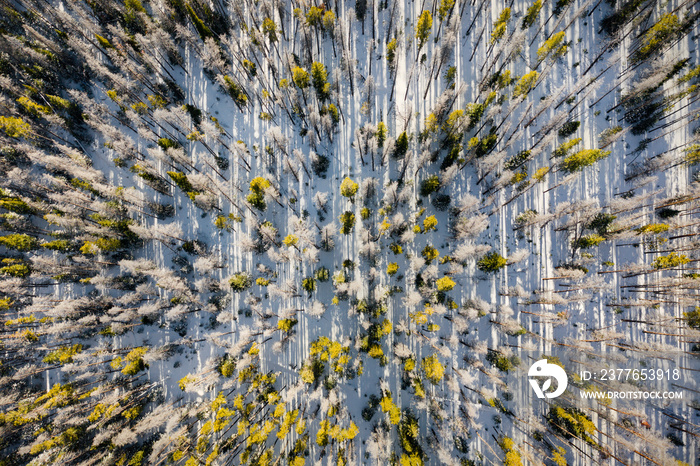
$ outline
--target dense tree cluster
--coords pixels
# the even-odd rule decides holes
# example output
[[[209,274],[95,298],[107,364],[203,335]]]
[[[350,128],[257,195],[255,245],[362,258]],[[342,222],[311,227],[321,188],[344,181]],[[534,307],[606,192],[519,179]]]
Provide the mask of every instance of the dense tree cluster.
[[[697,120],[700,67],[691,52],[700,14],[693,2],[542,0],[504,5],[493,2],[317,1],[52,1],[6,1],[0,19],[0,390],[0,464],[214,465],[219,464],[498,464],[600,462],[610,457],[622,463],[688,461],[698,441],[688,417],[698,401],[672,407],[655,405],[654,432],[641,432],[646,412],[602,399],[584,403],[577,392],[602,392],[604,384],[574,378],[572,360],[591,371],[601,365],[596,353],[697,356],[700,323],[697,225],[700,148]],[[577,358],[545,357],[570,372],[572,383],[563,397],[539,411],[519,390],[531,359],[572,351]]]

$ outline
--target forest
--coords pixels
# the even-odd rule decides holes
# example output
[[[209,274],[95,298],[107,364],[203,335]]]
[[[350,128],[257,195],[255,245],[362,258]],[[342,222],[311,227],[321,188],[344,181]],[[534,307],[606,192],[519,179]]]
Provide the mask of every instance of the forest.
[[[0,466],[29,465],[292,465],[572,465],[700,465],[700,151],[700,3],[687,0],[3,0],[0,23]],[[528,367],[543,359],[566,370],[569,387],[558,398],[538,399],[528,383]],[[587,379],[580,375],[620,369],[668,374],[654,379]],[[616,399],[606,393],[634,390],[674,390],[682,399]]]

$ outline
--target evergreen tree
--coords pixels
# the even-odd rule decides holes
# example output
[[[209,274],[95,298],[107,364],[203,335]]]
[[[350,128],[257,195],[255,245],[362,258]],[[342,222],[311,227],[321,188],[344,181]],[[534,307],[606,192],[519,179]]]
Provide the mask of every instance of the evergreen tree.
[[[25,251],[30,251],[36,249],[39,245],[38,241],[33,237],[26,234],[9,234],[11,235],[0,236],[0,244],[6,247],[6,248],[24,252]]]
[[[416,26],[415,32],[415,36],[418,41],[418,50],[422,49],[430,34],[432,27],[433,23],[433,19],[430,11],[424,10],[419,17]]]
[[[318,98],[322,101],[326,100],[329,96],[330,88],[330,83],[327,82],[327,72],[325,66],[321,63],[315,61],[312,65],[312,69],[311,73],[313,86],[316,91]],[[303,87],[298,84],[295,77],[295,82],[299,87]]]
[[[561,166],[563,170],[569,173],[573,173],[581,170],[586,167],[594,164],[599,160],[607,157],[612,151],[604,151],[600,149],[585,149],[563,159]]]
[[[340,191],[341,189],[341,195],[348,198],[353,198],[359,189],[359,185],[352,180],[348,177],[346,177],[341,184]]]
[[[529,29],[535,22],[541,10],[542,6],[542,0],[535,0],[531,6],[527,9],[526,13],[523,18],[521,29]]]
[[[292,78],[294,83],[298,88],[302,89],[306,89],[310,83],[309,73],[302,68],[297,66],[293,68],[292,72],[293,76]]]
[[[341,225],[341,233],[346,235],[351,233],[354,227],[355,223],[355,214],[349,211],[345,211],[339,218]]]
[[[483,257],[477,262],[477,266],[481,271],[489,273],[494,273],[503,268],[507,264],[507,260],[501,256],[501,255],[494,251],[487,254]]]

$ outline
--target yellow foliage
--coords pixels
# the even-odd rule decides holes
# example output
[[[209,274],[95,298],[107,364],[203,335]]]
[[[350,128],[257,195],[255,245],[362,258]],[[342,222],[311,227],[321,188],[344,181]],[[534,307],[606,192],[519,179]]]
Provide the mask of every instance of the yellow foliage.
[[[491,42],[492,44],[502,39],[505,34],[508,21],[510,20],[511,14],[511,8],[505,8],[500,14],[498,19],[493,25],[493,29],[491,37]]]
[[[423,460],[416,454],[406,455],[408,454],[402,454],[400,461],[400,466],[423,466]]]
[[[415,359],[411,358],[408,358],[404,363],[404,370],[408,372],[409,372],[415,369],[416,363]]]
[[[432,113],[431,112],[425,120],[425,130],[430,133],[435,133],[438,129],[438,121],[436,116]]]
[[[0,116],[0,128],[10,137],[16,138],[25,137],[29,135],[31,131],[31,126],[20,118]]]
[[[293,234],[288,234],[283,241],[284,244],[289,247],[292,247],[296,245],[298,241],[298,237],[297,236]]]
[[[438,291],[443,292],[449,291],[453,289],[456,284],[450,277],[446,276],[441,278],[436,281]]]
[[[515,87],[513,93],[513,98],[524,97],[531,91],[535,84],[539,76],[539,74],[535,69],[520,78]]]
[[[107,409],[107,405],[101,403],[96,405],[93,411],[88,417],[88,421],[91,422],[95,422],[100,419],[100,417],[104,414]]]
[[[434,215],[425,218],[423,222],[423,226],[425,231],[437,230],[436,229],[438,222]]]
[[[129,420],[133,420],[139,416],[143,408],[143,407],[138,405],[126,410],[122,413],[122,416]]]
[[[345,197],[352,198],[357,192],[359,188],[358,184],[348,177],[346,177],[342,182],[340,187],[341,195]]]
[[[426,376],[430,382],[434,384],[438,384],[442,380],[444,373],[444,366],[440,362],[435,354],[428,357],[423,358],[422,362],[422,366]]]
[[[215,412],[219,410],[219,408],[226,404],[226,399],[222,391],[217,396],[212,402],[211,407],[212,411]]]
[[[566,42],[564,42],[566,32],[562,31],[555,34],[549,39],[537,50],[538,60],[543,60],[549,56],[555,59],[564,55],[568,48]]]
[[[382,349],[381,346],[377,345],[372,345],[368,353],[370,357],[375,358],[381,358],[384,354]]]
[[[300,371],[300,376],[301,378],[304,382],[309,384],[314,383],[315,379],[315,377],[312,369],[310,365],[305,364]]]
[[[386,396],[380,400],[380,405],[383,412],[389,412],[390,424],[395,425],[399,423],[401,416],[401,412],[399,408],[395,405],[390,397]]]
[[[550,169],[550,167],[541,167],[534,173],[532,177],[535,181],[539,182],[543,180],[545,176],[549,173]]]
[[[302,419],[298,419],[296,424],[295,431],[298,435],[302,435],[306,428],[306,420]]]
[[[196,381],[196,378],[190,374],[189,374],[179,380],[178,384],[180,389],[184,391],[188,385]]]

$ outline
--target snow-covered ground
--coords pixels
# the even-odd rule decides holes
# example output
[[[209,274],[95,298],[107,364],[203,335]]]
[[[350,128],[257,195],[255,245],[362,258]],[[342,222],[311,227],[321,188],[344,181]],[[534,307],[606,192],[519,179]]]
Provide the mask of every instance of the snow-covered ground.
[[[240,464],[255,429],[275,419],[270,393],[248,399],[255,414],[239,412],[222,431],[204,432],[206,420],[220,417],[204,408],[223,393],[231,410],[238,393],[254,393],[242,374],[248,366],[278,375],[274,384],[288,413],[296,409],[307,424],[279,437],[281,417],[266,438],[252,443],[259,455],[268,447],[291,463],[296,440],[309,436],[300,456],[309,464],[379,464],[388,461],[415,464],[479,464],[555,464],[559,454],[569,464],[696,464],[698,449],[698,329],[689,327],[686,313],[695,310],[697,189],[693,167],[682,160],[695,135],[698,106],[695,89],[675,100],[664,117],[646,133],[633,135],[620,102],[655,69],[665,70],[685,57],[688,66],[656,90],[668,98],[691,85],[677,80],[698,65],[698,22],[641,66],[631,61],[649,29],[666,13],[697,14],[697,4],[677,1],[643,3],[643,24],[625,25],[612,37],[601,31],[601,21],[613,11],[608,3],[578,0],[543,4],[531,27],[521,27],[529,2],[459,2],[439,13],[444,2],[371,0],[362,25],[354,1],[328,2],[321,11],[325,19],[314,26],[306,2],[242,2],[225,5],[232,25],[228,36],[204,43],[191,23],[176,28],[182,65],[161,64],[156,74],[170,76],[184,92],[184,102],[203,111],[202,124],[197,125],[176,105],[131,112],[132,94],[107,95],[112,86],[95,81],[90,95],[105,108],[90,110],[133,141],[137,155],[123,167],[115,166],[123,147],[104,129],[84,151],[107,186],[121,187],[136,199],[174,205],[174,216],[160,219],[129,207],[135,233],[146,241],[123,258],[100,252],[100,277],[145,276],[135,313],[153,318],[146,324],[124,317],[125,331],[86,339],[91,349],[151,348],[141,381],[163,391],[160,400],[148,402],[144,417],[159,404],[176,408],[180,426],[156,424],[150,430],[124,424],[115,434],[118,448],[160,438],[149,457],[153,464],[166,458],[201,465],[216,451],[220,464]],[[554,358],[568,373],[568,390],[556,399],[538,400],[528,381],[528,367],[542,357]],[[128,293],[92,282],[59,284],[43,291],[63,301],[90,295],[120,299],[99,322],[114,325],[129,304]],[[569,155],[588,148],[611,151],[608,156],[570,175],[553,151],[572,138],[582,138]],[[674,389],[684,394],[677,400],[583,400],[584,392]],[[580,380],[581,370],[600,375],[610,369],[662,369],[663,381]],[[324,337],[340,344],[347,359],[335,375],[330,361],[308,380],[311,358],[330,357],[330,347],[314,354],[311,344]],[[311,74],[312,62],[324,63],[330,85],[327,99],[292,78],[297,65]],[[574,248],[581,236],[594,234],[591,222],[600,212],[616,216],[596,247]],[[170,185],[165,195],[155,190],[132,167],[146,162]],[[44,371],[46,388],[73,380],[80,371],[72,365]],[[264,211],[245,201],[257,176],[269,180]],[[563,30],[561,57],[538,60],[539,49]],[[493,274],[479,269],[477,262],[493,250],[509,262]],[[247,104],[239,107],[227,93],[223,76],[231,76],[247,94]],[[319,433],[324,421],[354,433],[322,444]],[[676,267],[654,269],[654,261],[676,251],[691,260]],[[421,455],[401,440],[411,430],[409,411],[416,418]],[[249,273],[253,284],[243,292],[232,291],[229,280],[239,272]],[[166,172],[184,172],[196,197],[178,188]],[[330,277],[308,292],[301,284],[324,267]],[[416,31],[423,12],[433,13],[423,45]],[[356,220],[350,234],[340,234],[341,214],[352,211]],[[348,178],[359,185],[353,197],[341,196],[341,184]],[[237,362],[234,374],[222,374],[220,363],[226,354]],[[422,184],[437,174],[440,189],[422,196]],[[507,172],[506,160],[530,150],[521,166]],[[265,17],[276,22],[276,42],[261,30]],[[182,148],[162,150],[157,138],[177,139]],[[93,18],[94,28],[117,44],[115,34]],[[126,83],[133,95],[152,94],[141,83]],[[506,8],[510,11],[502,38],[494,32]],[[517,96],[527,74],[537,71],[529,91]],[[323,175],[312,168],[319,155],[329,159]],[[638,230],[661,222],[670,228],[655,234]],[[406,155],[394,156],[403,132],[408,140]],[[658,217],[663,206],[682,211],[671,218]],[[437,209],[437,195],[449,195],[450,207]],[[569,121],[581,122],[568,136],[559,131]],[[619,126],[621,131],[606,142],[601,133]],[[479,153],[492,129],[496,144]],[[153,2],[147,8],[154,16],[167,7]],[[551,413],[565,407],[572,424]],[[594,428],[571,415],[578,407]],[[115,62],[114,49],[95,59]],[[438,223],[433,232],[424,223],[431,215]],[[452,164],[443,163],[453,147],[457,153]],[[429,245],[440,255],[426,263]],[[438,292],[443,276],[455,283]],[[151,356],[166,345],[170,357]],[[392,404],[403,412],[401,420],[392,417]],[[129,126],[115,119],[121,107]],[[195,445],[203,437],[212,439],[201,450]],[[478,119],[473,104],[486,104]],[[340,112],[334,123],[328,103]],[[236,437],[235,447],[217,449]],[[218,166],[213,153],[229,161]],[[431,361],[444,371],[430,372]]]

